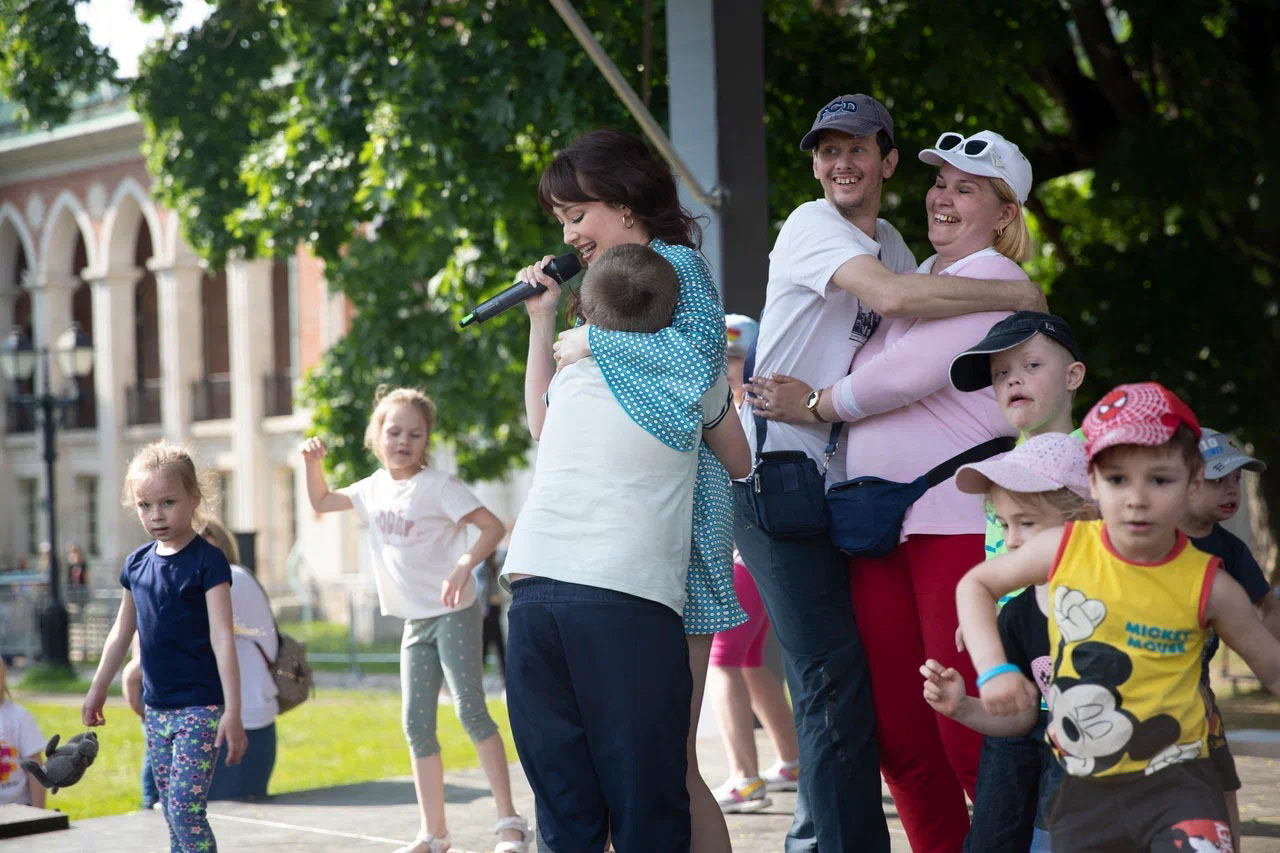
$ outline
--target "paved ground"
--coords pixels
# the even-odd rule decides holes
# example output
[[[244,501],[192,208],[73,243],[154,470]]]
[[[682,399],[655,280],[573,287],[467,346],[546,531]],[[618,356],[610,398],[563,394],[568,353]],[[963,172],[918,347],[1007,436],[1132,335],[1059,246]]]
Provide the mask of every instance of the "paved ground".
[[[412,784],[406,777],[284,795],[259,803],[214,803],[210,819],[222,851],[327,851],[388,853],[414,836],[417,821]],[[69,830],[0,843],[0,848],[45,853],[148,853],[167,850],[167,831],[160,813],[150,812],[79,821]],[[1273,740],[1253,747],[1240,743],[1239,751],[1268,753],[1274,757],[1240,755],[1238,760],[1244,785],[1241,800],[1245,834],[1243,848],[1250,853],[1280,853],[1280,744]],[[479,769],[447,774],[447,800],[456,853],[492,850],[493,804]],[[777,794],[772,807],[756,814],[728,817],[735,852],[744,853],[780,852],[794,803],[794,794]],[[700,750],[704,773],[714,784],[722,779],[726,770],[717,738],[703,737]],[[518,809],[527,815],[532,812],[532,798],[517,764],[512,767]],[[895,853],[910,850],[886,793],[885,806],[890,819]],[[760,736],[761,762],[773,761],[767,741]]]

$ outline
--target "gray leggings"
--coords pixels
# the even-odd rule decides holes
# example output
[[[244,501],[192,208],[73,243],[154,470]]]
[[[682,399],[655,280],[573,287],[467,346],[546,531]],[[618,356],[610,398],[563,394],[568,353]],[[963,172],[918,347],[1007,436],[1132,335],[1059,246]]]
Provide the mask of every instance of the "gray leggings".
[[[482,616],[478,602],[468,608],[434,617],[405,621],[401,650],[402,724],[414,758],[424,758],[439,754],[440,746],[436,734],[436,718],[442,680],[447,678],[459,721],[472,741],[478,743],[492,736],[499,729],[487,710],[482,681]]]

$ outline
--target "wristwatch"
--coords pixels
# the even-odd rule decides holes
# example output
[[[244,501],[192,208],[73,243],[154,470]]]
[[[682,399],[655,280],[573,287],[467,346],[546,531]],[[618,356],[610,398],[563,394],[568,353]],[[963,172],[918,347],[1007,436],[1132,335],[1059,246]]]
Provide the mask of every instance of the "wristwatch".
[[[823,389],[815,389],[809,396],[806,403],[806,407],[811,414],[820,422],[827,422],[825,418],[820,414],[818,406],[823,394]]]

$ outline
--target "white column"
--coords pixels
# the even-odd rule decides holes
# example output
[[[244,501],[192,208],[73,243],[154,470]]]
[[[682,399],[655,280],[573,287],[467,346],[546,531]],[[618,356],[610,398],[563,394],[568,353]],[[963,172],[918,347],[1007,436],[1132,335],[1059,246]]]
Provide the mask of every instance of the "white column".
[[[232,416],[232,448],[236,466],[233,479],[234,497],[232,527],[240,531],[256,531],[259,535],[257,546],[259,563],[269,556],[266,539],[270,509],[269,498],[272,477],[268,468],[265,437],[261,429],[263,414],[263,377],[270,368],[272,336],[271,261],[258,259],[231,261],[227,268],[227,279]]]
[[[180,264],[171,266],[151,267],[156,277],[162,389],[161,396],[161,417],[164,435],[170,440],[184,442],[189,438],[192,419],[192,384],[201,376],[203,359],[201,312],[202,306],[201,282],[203,269],[196,264]]]
[[[119,566],[138,539],[130,513],[121,506],[123,479],[131,450],[124,441],[123,432],[127,419],[127,388],[136,377],[135,287],[143,272],[139,268],[113,269],[100,278],[90,280],[93,324],[91,333],[95,352],[94,375],[99,463],[98,472],[98,519],[100,557],[95,561],[104,568]],[[96,587],[104,576],[101,571],[90,575]]]
[[[0,489],[0,567],[11,568],[10,561],[17,560],[17,548],[13,546],[18,540],[16,501],[16,490],[14,476],[9,464],[4,437],[8,435],[8,406],[5,401],[13,387],[0,373],[0,482],[10,484],[8,488]],[[0,340],[7,336],[13,324],[13,307],[18,291],[14,289],[0,289]]]

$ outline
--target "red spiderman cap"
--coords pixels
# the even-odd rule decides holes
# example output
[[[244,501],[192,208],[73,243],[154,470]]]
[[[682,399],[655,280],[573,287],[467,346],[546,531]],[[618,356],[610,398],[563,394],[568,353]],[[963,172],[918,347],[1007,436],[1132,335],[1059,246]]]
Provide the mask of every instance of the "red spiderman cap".
[[[1119,385],[1101,398],[1085,416],[1082,426],[1086,439],[1086,454],[1090,464],[1098,453],[1107,448],[1124,444],[1148,446],[1159,446],[1169,441],[1180,424],[1186,424],[1199,438],[1201,430],[1195,415],[1183,401],[1158,382]]]

